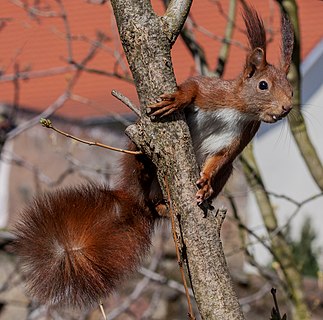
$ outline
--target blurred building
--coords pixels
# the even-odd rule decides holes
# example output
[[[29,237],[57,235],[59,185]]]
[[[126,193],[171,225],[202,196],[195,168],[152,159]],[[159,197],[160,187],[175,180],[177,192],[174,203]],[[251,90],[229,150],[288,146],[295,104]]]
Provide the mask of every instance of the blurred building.
[[[123,146],[126,140],[123,134],[124,127],[134,121],[136,116],[109,93],[114,89],[119,91],[138,104],[135,90],[119,38],[110,3],[99,5],[74,0],[61,2],[49,1],[26,2],[20,1],[1,1],[0,10],[0,105],[10,113],[17,108],[17,128],[11,132],[2,154],[0,165],[0,223],[2,227],[15,220],[20,209],[36,192],[65,185],[78,183],[87,179],[100,179],[112,183],[117,177],[117,154],[74,142],[43,128],[38,123],[18,134],[21,126],[31,120],[46,116],[47,111],[57,110],[51,116],[55,125],[75,135],[92,140],[99,140],[109,145]],[[308,175],[284,121],[278,125],[262,127],[255,141],[255,149],[268,189],[301,200],[318,191]],[[322,116],[319,106],[322,95],[322,28],[318,28],[323,18],[323,2],[314,0],[302,0],[298,2],[301,36],[301,53],[303,61],[303,106],[309,129],[320,154],[322,154]],[[218,54],[222,45],[227,24],[229,1],[215,1],[202,0],[193,2],[191,16],[186,25],[202,48],[211,71],[218,67]],[[273,1],[258,1],[252,1],[264,20],[268,41],[268,61],[279,64],[280,54],[280,15],[278,7]],[[246,52],[246,39],[239,5],[236,11],[236,26],[233,32],[230,49],[223,78],[235,78],[244,65]],[[199,61],[188,49],[180,36],[172,50],[175,75],[178,82],[201,72]],[[240,201],[244,206],[251,227],[261,223],[252,195],[242,183],[245,199]],[[274,198],[280,218],[287,220],[293,210],[290,203]],[[323,199],[318,199],[302,210],[319,214]],[[163,1],[154,0],[153,5],[158,15],[164,13]],[[294,229],[296,234],[305,213],[298,213],[294,220],[298,226]],[[75,78],[75,84],[69,89],[70,81]],[[236,169],[236,181],[241,179]],[[321,224],[315,223],[318,230]]]

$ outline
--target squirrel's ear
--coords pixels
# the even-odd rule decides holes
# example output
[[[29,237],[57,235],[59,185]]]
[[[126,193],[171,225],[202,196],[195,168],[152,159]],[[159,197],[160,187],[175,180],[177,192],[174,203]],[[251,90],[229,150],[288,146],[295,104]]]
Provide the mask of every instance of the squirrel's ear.
[[[267,64],[265,53],[263,49],[259,47],[257,47],[247,56],[246,67],[245,65],[244,74],[245,78],[252,77],[252,76],[255,72],[255,71],[263,69]]]
[[[281,26],[282,36],[282,67],[286,74],[288,73],[290,66],[292,58],[293,49],[294,43],[294,34],[293,27],[290,21],[285,13],[283,13],[282,16]]]

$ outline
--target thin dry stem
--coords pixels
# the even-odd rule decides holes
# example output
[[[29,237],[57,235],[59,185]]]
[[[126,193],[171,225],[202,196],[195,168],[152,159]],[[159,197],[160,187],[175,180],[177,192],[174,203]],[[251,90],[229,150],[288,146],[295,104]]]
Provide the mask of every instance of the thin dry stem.
[[[50,120],[48,119],[40,118],[40,123],[45,127],[51,129],[60,134],[66,137],[91,146],[96,146],[114,151],[124,153],[135,155],[142,154],[142,152],[140,151],[133,151],[117,148],[103,144],[104,143],[90,141],[83,139],[77,137],[67,133],[53,126]]]
[[[107,320],[106,314],[103,306],[102,302],[99,302],[99,307],[104,320]]]

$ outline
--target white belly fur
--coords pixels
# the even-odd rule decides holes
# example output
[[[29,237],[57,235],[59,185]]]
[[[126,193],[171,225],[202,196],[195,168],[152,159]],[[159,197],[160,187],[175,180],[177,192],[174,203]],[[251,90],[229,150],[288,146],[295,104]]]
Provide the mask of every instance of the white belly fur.
[[[234,140],[239,137],[247,124],[252,120],[250,116],[237,110],[230,108],[221,108],[217,110],[209,111],[204,111],[196,107],[191,107],[189,112],[187,114],[187,118],[197,159],[200,165],[204,162],[205,158],[209,156],[217,153],[223,149],[231,145]]]

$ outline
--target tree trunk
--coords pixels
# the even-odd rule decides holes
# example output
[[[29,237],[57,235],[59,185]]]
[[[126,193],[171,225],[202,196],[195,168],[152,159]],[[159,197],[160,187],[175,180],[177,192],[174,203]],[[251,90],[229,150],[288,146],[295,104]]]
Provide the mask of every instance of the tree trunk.
[[[180,235],[183,243],[182,251],[185,255],[189,276],[200,313],[203,319],[221,319],[225,320],[244,319],[228,270],[224,255],[220,238],[220,229],[224,218],[220,215],[209,215],[205,218],[202,211],[195,203],[196,182],[198,171],[189,133],[183,115],[172,116],[172,121],[163,121],[152,123],[145,113],[145,107],[154,101],[163,93],[175,90],[176,84],[171,61],[170,50],[181,29],[190,7],[191,1],[185,0],[175,0],[171,1],[164,16],[159,18],[153,11],[149,0],[111,0],[119,31],[121,40],[135,83],[141,106],[142,117],[137,124],[128,128],[127,132],[130,137],[145,154],[150,157],[158,169],[158,175],[160,183],[165,189],[165,180],[169,188],[172,208],[179,222]]]

